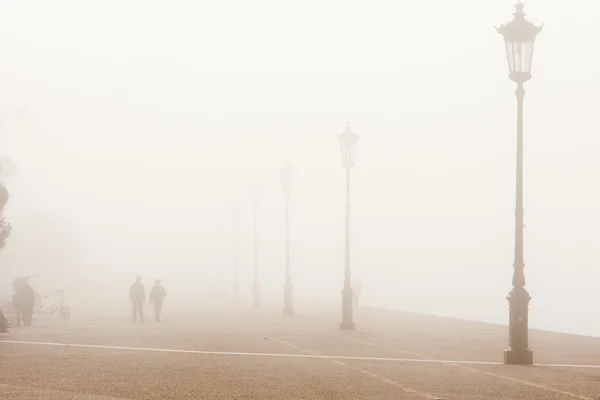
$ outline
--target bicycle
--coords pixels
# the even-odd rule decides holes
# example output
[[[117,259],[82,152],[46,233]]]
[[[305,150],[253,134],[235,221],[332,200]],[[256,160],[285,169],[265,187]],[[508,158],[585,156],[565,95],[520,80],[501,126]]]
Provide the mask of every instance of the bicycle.
[[[39,303],[39,307],[36,311],[36,314],[49,314],[53,315],[57,310],[62,319],[67,320],[71,318],[71,312],[68,306],[66,306],[65,301],[64,291],[62,289],[53,292],[57,294],[57,300],[53,303],[45,307],[43,306],[41,300]],[[50,298],[50,295],[44,295],[43,298],[46,299]]]

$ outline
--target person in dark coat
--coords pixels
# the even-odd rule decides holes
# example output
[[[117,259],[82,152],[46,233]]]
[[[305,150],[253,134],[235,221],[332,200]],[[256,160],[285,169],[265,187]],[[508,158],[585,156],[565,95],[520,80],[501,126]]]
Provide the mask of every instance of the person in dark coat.
[[[133,322],[136,322],[139,314],[140,323],[144,321],[144,317],[143,308],[145,301],[145,291],[144,286],[141,282],[141,277],[137,275],[136,281],[130,288],[129,296],[132,304],[133,314]]]
[[[7,333],[9,332],[8,327],[8,321],[2,311],[1,309],[0,311],[0,333]]]
[[[153,305],[154,309],[155,318],[156,322],[160,322],[161,313],[162,309],[163,301],[166,296],[166,290],[162,285],[160,279],[155,280],[155,286],[151,290],[149,297],[150,304]]]
[[[21,310],[21,314],[24,326],[32,326],[32,318],[35,306],[35,299],[36,297],[35,292],[28,282],[24,282],[20,287],[17,293],[16,300],[20,304]]]
[[[22,281],[16,279],[12,281],[13,289],[13,297],[12,295],[13,306],[16,316],[16,326],[19,327],[22,325],[22,306],[21,301],[18,295],[18,293],[22,283]]]

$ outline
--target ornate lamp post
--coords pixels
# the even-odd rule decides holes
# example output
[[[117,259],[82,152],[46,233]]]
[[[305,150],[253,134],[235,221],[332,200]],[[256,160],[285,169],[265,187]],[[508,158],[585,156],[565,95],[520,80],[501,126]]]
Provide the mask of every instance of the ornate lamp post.
[[[262,308],[260,296],[260,283],[258,263],[258,255],[257,251],[258,249],[257,226],[257,203],[258,191],[255,183],[251,188],[250,192],[251,200],[251,204],[253,215],[254,243],[254,272],[253,295],[253,308],[258,309]]]
[[[285,237],[286,243],[286,248],[285,252],[286,256],[285,282],[284,289],[284,305],[283,316],[294,316],[293,301],[293,290],[290,266],[290,240],[289,217],[289,202],[291,191],[292,177],[293,179],[294,172],[289,163],[287,161],[280,171],[280,173],[283,191],[285,198],[285,227],[286,233]]]
[[[233,301],[235,305],[238,305],[240,301],[239,271],[239,230],[240,210],[240,206],[237,201],[233,206],[233,218],[234,240],[234,288],[233,286],[234,293],[234,297]]]
[[[533,352],[529,349],[528,338],[528,308],[531,297],[525,288],[525,283],[523,249],[523,220],[524,216],[523,205],[523,117],[524,83],[530,79],[535,39],[544,25],[537,27],[525,19],[524,6],[520,0],[516,5],[516,10],[513,20],[495,29],[504,36],[510,79],[517,84],[516,94],[517,100],[517,155],[515,233],[514,272],[512,282],[513,287],[507,298],[509,305],[509,347],[504,354],[504,364],[533,365]]]
[[[342,161],[342,165],[346,170],[346,221],[345,244],[345,258],[344,281],[344,286],[342,292],[342,321],[340,324],[340,330],[354,330],[355,326],[353,319],[353,303],[352,299],[353,293],[351,285],[350,252],[350,172],[351,168],[354,164],[356,143],[357,143],[359,136],[352,131],[349,122],[343,133],[338,136],[341,150]]]

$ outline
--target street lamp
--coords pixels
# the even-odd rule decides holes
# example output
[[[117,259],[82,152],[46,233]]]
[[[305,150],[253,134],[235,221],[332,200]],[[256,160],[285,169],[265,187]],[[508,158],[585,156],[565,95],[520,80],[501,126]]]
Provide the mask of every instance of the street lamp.
[[[537,27],[525,19],[524,6],[520,0],[516,5],[516,11],[513,20],[495,30],[504,36],[510,79],[517,84],[516,94],[517,100],[517,155],[515,233],[514,270],[512,282],[513,287],[507,298],[509,305],[509,347],[504,354],[504,363],[515,365],[533,365],[533,352],[529,349],[528,338],[528,308],[531,298],[525,287],[523,248],[523,229],[524,225],[523,196],[523,102],[525,94],[524,85],[531,77],[534,44],[537,35],[544,25]]]
[[[285,237],[286,243],[286,248],[285,252],[286,256],[285,282],[284,289],[284,305],[283,316],[294,316],[293,301],[293,290],[290,266],[290,240],[289,217],[289,202],[291,191],[291,187],[294,171],[287,160],[280,172],[281,180],[285,201],[285,227],[286,233]]]
[[[354,330],[355,326],[353,319],[353,303],[352,299],[353,293],[351,285],[350,252],[350,172],[351,168],[354,164],[356,144],[358,140],[359,136],[352,131],[349,122],[343,133],[338,136],[341,151],[342,161],[342,165],[346,170],[346,212],[345,255],[344,284],[342,292],[342,321],[340,324],[340,330]]]
[[[237,201],[233,206],[233,218],[234,240],[234,292],[234,297],[233,301],[235,305],[238,305],[240,300],[239,273],[239,257],[238,259],[239,251],[239,228],[240,210],[240,206]]]
[[[253,219],[254,241],[254,272],[253,295],[253,308],[258,309],[262,308],[261,304],[260,295],[260,284],[258,264],[258,255],[257,251],[258,249],[257,226],[257,205],[258,189],[255,183],[250,190],[252,213],[253,211]]]

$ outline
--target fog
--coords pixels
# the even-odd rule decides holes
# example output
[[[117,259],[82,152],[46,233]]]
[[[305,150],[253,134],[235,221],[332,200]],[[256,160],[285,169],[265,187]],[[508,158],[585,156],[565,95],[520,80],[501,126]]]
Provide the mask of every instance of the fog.
[[[160,277],[168,292],[171,309],[231,304],[235,255],[233,203],[241,203],[238,256],[241,288],[241,307],[250,309],[254,251],[250,185],[257,184],[258,260],[265,307],[283,308],[285,207],[278,171],[288,159],[295,171],[290,206],[292,276],[297,305],[340,303],[344,262],[345,179],[336,138],[348,120],[360,137],[351,185],[351,247],[353,280],[362,281],[364,305],[505,323],[509,314],[505,297],[511,287],[514,235],[515,147],[515,86],[508,78],[502,37],[492,28],[510,20],[514,1],[373,1],[369,2],[305,1],[295,4],[268,0],[207,2],[26,0],[3,3],[0,15],[0,154],[10,157],[19,169],[4,181],[11,195],[5,214],[14,229],[0,257],[0,298],[9,299],[12,277],[33,274],[43,291],[64,287],[71,306],[129,313],[128,287],[141,274],[147,288]],[[525,254],[527,287],[531,295],[530,327],[600,336],[600,320],[588,317],[600,302],[598,286],[600,208],[597,101],[600,86],[596,15],[598,5],[590,0],[563,2],[527,1],[528,19],[547,23],[536,44],[532,80],[525,85]]]

